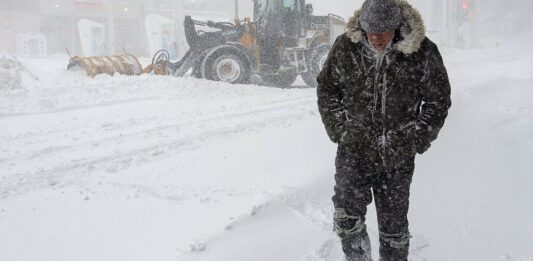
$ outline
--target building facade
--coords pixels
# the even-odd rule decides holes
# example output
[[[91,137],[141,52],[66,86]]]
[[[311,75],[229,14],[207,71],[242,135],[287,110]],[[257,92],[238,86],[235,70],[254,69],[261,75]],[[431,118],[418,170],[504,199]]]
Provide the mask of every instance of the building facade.
[[[185,15],[191,15],[195,18],[232,21],[235,14],[234,0],[156,0],[152,1],[136,0],[121,1],[117,0],[3,0],[0,6],[0,38],[0,50],[5,50],[9,52],[24,55],[35,53],[25,49],[33,50],[37,45],[45,49],[44,55],[49,55],[57,53],[65,54],[67,49],[73,55],[105,55],[121,53],[125,50],[130,53],[140,56],[150,56],[155,48],[167,48],[177,56],[181,55],[187,48],[183,32],[182,23]],[[239,1],[248,3],[240,7],[246,13],[246,8],[252,9],[253,1]]]

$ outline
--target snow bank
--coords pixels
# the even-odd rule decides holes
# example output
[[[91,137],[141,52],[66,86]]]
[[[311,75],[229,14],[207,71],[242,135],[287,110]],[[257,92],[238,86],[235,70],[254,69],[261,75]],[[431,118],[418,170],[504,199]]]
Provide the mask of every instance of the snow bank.
[[[331,221],[335,146],[327,138],[317,111],[315,89],[281,89],[218,83],[195,79],[153,76],[98,76],[93,79],[66,72],[65,59],[24,59],[20,62],[40,80],[22,79],[21,88],[0,90],[0,229],[0,260],[178,260],[182,261],[343,260],[339,242],[332,230]],[[530,201],[533,196],[533,166],[530,159],[533,148],[533,71],[533,51],[522,46],[476,50],[442,50],[453,86],[453,106],[446,124],[439,138],[427,153],[417,158],[410,209],[412,239],[410,260],[484,260],[533,260],[533,206]],[[370,206],[368,225],[376,259],[378,235],[374,209]]]

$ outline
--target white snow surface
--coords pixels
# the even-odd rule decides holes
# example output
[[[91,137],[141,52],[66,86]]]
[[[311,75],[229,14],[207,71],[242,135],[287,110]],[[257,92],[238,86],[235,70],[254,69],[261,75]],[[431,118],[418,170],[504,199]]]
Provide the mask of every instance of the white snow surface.
[[[66,70],[67,57],[54,57],[45,59],[21,59],[22,64],[40,80],[26,77],[18,89],[0,88],[0,260],[19,261],[123,260],[234,261],[343,261],[339,240],[332,230],[332,204],[335,146],[327,138],[317,110],[315,89],[299,86],[289,89],[270,88],[253,85],[232,85],[195,79],[154,76],[98,76],[93,79]],[[453,107],[438,139],[426,154],[418,156],[411,194],[410,227],[412,235],[410,260],[450,261],[533,260],[533,65],[533,50],[523,46],[505,46],[495,49],[464,50],[446,49],[443,54],[452,83]],[[376,261],[378,245],[374,205],[369,208],[368,224]]]

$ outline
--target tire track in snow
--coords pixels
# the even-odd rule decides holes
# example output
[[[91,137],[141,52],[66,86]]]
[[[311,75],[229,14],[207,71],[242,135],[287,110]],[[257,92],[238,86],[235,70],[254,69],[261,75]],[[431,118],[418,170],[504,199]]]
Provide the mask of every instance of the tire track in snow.
[[[282,111],[289,107],[302,106],[307,107],[312,100],[309,98],[296,98],[280,101],[270,102],[249,111],[241,112],[236,112],[232,110],[221,112],[217,112],[213,117],[212,115],[195,120],[183,119],[177,118],[169,119],[165,119],[150,117],[137,120],[130,124],[124,125],[108,123],[99,124],[99,126],[110,125],[103,127],[107,129],[118,130],[118,132],[111,132],[107,130],[103,133],[97,133],[98,138],[79,143],[70,141],[66,142],[69,145],[56,145],[50,146],[46,144],[52,140],[57,141],[58,137],[46,137],[56,135],[60,137],[70,134],[88,133],[92,132],[81,128],[72,128],[66,129],[58,128],[54,131],[31,136],[27,134],[24,138],[12,139],[7,136],[6,140],[0,140],[3,146],[14,148],[20,146],[16,142],[21,141],[26,142],[25,147],[27,147],[27,143],[37,143],[37,145],[43,144],[44,147],[39,148],[22,153],[18,153],[17,157],[26,160],[31,160],[39,157],[43,155],[49,155],[76,147],[86,146],[121,140],[141,135],[158,134],[158,132],[173,131],[177,129],[188,128],[194,126],[198,127],[216,121],[237,119],[251,115],[255,116],[266,113],[277,111]],[[0,163],[7,160],[10,156],[4,156],[0,159]],[[127,131],[130,129],[137,129],[140,127],[148,127],[135,131]],[[149,125],[156,122],[155,127]],[[37,141],[32,139],[36,136],[38,137]],[[162,125],[157,123],[166,122]],[[79,139],[77,136],[73,138]]]
[[[15,142],[21,140],[27,141],[29,139],[48,136],[60,133],[75,133],[79,132],[81,128],[78,127],[65,129],[61,127],[49,132],[43,133],[40,131],[31,131],[24,133],[20,133],[14,137],[8,135],[4,136],[0,136],[0,142],[9,145],[10,142]],[[300,97],[266,102],[259,105],[255,104],[249,107],[259,108],[247,112],[239,113],[232,113],[230,109],[228,118],[232,116],[238,116],[242,114],[252,114],[256,112],[260,112],[264,110],[269,110],[270,105],[281,104],[286,104],[289,102],[295,102],[299,101],[303,102],[307,102],[312,98],[305,96]],[[213,108],[213,111],[204,111],[203,114],[208,114],[212,116],[204,117],[203,121],[208,121],[213,119],[224,118],[228,112],[221,112]],[[85,109],[90,109],[95,108],[99,109],[103,107],[120,105],[143,102],[149,101],[153,101],[156,99],[136,99],[135,102],[117,102],[111,105],[111,104],[100,106],[89,106]],[[24,114],[15,117],[33,116],[55,114],[59,114],[79,110],[84,111],[80,109],[76,109],[72,110],[59,110],[54,112],[50,112],[31,114]],[[148,117],[141,120],[143,125],[147,125],[147,120],[152,122],[161,120],[160,118]],[[139,121],[137,121],[133,124],[124,126],[121,126],[122,130],[126,130],[129,128],[135,127]],[[189,120],[188,123],[193,123],[198,122],[198,120],[194,121]],[[174,118],[175,121],[184,120],[179,118]],[[0,124],[3,119],[4,118],[0,118]]]
[[[223,112],[219,115],[191,121],[182,124],[178,123],[155,127],[150,130],[142,130],[126,135],[120,134],[99,140],[103,144],[109,143],[106,148],[97,148],[97,153],[104,152],[104,156],[79,156],[80,151],[93,145],[87,144],[80,144],[69,146],[48,147],[21,157],[4,159],[0,164],[4,165],[23,164],[28,161],[32,162],[30,169],[19,171],[10,176],[3,176],[0,188],[0,197],[4,198],[10,195],[22,193],[33,187],[41,187],[54,186],[60,183],[75,183],[84,178],[91,178],[91,173],[101,171],[116,172],[167,157],[172,157],[184,152],[200,147],[202,143],[267,127],[269,125],[276,125],[280,126],[289,125],[294,121],[310,115],[309,108],[314,99],[310,98],[300,98],[282,102],[273,102],[250,111],[240,112]],[[168,137],[156,138],[161,133],[170,130],[174,130],[178,127],[196,131],[204,124],[208,126],[210,131],[203,131],[197,134],[191,133],[180,136],[180,132],[175,133],[177,137],[169,137],[174,133],[169,133]],[[47,158],[58,158],[67,156],[77,156],[68,160],[60,160],[49,166],[39,166],[38,162],[47,162]],[[118,152],[114,149],[120,148],[120,144],[137,141],[137,147],[126,151]]]

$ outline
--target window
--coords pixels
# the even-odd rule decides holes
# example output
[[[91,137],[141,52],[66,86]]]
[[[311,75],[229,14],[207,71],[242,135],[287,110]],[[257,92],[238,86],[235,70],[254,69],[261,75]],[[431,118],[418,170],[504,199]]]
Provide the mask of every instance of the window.
[[[284,9],[287,9],[291,11],[295,10],[296,4],[295,6],[296,0],[283,0],[283,5]]]
[[[270,0],[255,0],[255,1],[254,20],[257,21],[261,20],[262,17],[266,15],[266,10],[268,9],[269,1]]]

